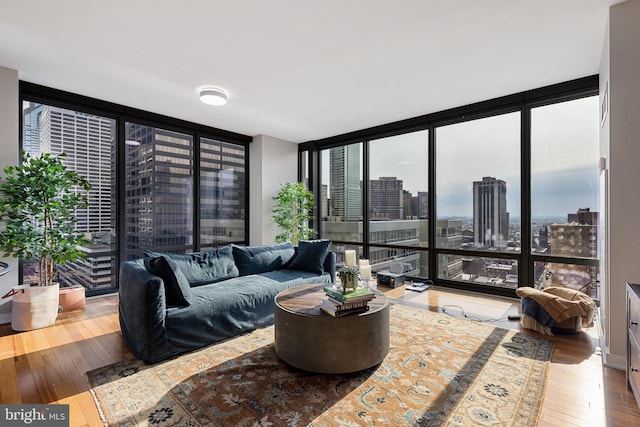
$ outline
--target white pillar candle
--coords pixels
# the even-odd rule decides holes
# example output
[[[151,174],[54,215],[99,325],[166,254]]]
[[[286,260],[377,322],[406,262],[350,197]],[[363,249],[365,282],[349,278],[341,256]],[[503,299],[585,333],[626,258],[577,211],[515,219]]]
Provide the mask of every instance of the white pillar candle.
[[[366,280],[367,281],[371,279],[371,266],[369,265],[361,265],[360,268],[360,275],[362,280]]]
[[[347,266],[356,266],[356,254],[355,250],[346,250],[345,253],[345,262]]]
[[[359,267],[368,266],[369,264],[369,260],[367,259],[360,259],[359,262]]]

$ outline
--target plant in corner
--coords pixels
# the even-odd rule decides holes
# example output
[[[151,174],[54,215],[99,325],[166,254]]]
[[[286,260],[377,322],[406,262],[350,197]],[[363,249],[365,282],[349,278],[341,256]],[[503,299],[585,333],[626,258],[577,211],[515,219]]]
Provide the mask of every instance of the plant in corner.
[[[273,198],[276,202],[275,206],[272,210],[273,220],[283,231],[275,237],[276,242],[285,242],[290,241],[296,246],[300,240],[313,238],[315,231],[308,225],[313,218],[311,213],[313,209],[313,194],[304,187],[301,182],[285,183]]]
[[[87,207],[87,193],[91,187],[89,182],[74,171],[67,169],[63,162],[66,157],[64,153],[56,157],[48,153],[36,157],[22,151],[23,162],[17,166],[8,165],[4,170],[7,179],[0,184],[0,220],[4,221],[5,227],[0,233],[0,248],[5,257],[12,256],[25,259],[39,259],[39,286],[33,288],[25,285],[15,287],[12,314],[12,329],[17,330],[26,330],[35,329],[53,324],[57,316],[58,306],[58,284],[54,282],[55,265],[85,258],[78,246],[89,243],[84,237],[83,233],[75,230],[76,210]],[[33,305],[41,300],[46,308],[37,308]],[[45,296],[38,295],[41,291]]]

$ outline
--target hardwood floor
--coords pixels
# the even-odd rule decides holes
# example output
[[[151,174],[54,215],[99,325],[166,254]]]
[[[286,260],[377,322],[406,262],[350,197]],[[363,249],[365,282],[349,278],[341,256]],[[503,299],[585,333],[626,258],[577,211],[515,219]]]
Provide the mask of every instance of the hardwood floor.
[[[87,371],[133,357],[122,340],[118,324],[117,295],[88,299],[85,309],[60,314],[54,326],[40,330],[18,333],[12,332],[9,325],[0,325],[0,403],[61,403],[70,404],[70,426],[96,426],[102,424],[85,376]],[[577,335],[552,337],[556,343],[549,371],[549,375],[539,426],[629,426],[640,425],[640,412],[631,393],[627,391],[624,372],[602,366],[596,328],[591,328]],[[488,322],[499,327],[520,330],[519,321],[507,321],[507,315],[519,313],[519,300],[481,295],[437,288],[421,293],[407,291],[404,287],[396,289],[381,288],[393,301],[437,312]]]

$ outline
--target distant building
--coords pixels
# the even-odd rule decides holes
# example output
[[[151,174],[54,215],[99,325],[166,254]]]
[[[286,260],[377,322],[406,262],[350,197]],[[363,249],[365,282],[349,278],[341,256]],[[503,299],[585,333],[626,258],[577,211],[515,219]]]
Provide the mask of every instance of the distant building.
[[[456,219],[438,219],[436,222],[436,247],[450,249],[458,249],[462,247],[463,238],[462,233],[462,220]],[[462,257],[458,255],[452,255],[440,254],[438,257],[438,270],[437,277],[452,280],[459,280],[462,273]]]
[[[598,212],[591,212],[588,208],[578,210],[577,214],[568,214],[567,223],[552,224],[550,230],[550,240],[551,254],[576,257],[585,257],[598,258],[597,247],[597,220]]]
[[[494,248],[505,247],[509,238],[509,215],[507,211],[506,192],[506,182],[492,177],[483,177],[482,181],[477,181],[473,182],[473,220],[474,244],[479,247]]]
[[[417,219],[417,210],[415,210],[413,206],[413,202],[415,198],[412,195],[412,193],[404,189],[402,193],[403,203],[403,219]]]
[[[598,212],[591,212],[588,208],[579,210],[574,214],[568,214],[566,223],[559,223],[550,225],[550,245],[551,255],[558,255],[570,257],[598,258],[598,229],[597,222]],[[539,274],[545,278],[547,286],[564,286],[579,290],[595,298],[599,298],[599,289],[597,285],[598,275],[598,267],[594,266],[546,263],[544,271]]]
[[[362,193],[360,183],[360,173],[361,165],[360,144],[351,144],[343,146],[330,149],[330,161],[329,165],[330,171],[330,216],[342,221],[357,221],[362,219]]]
[[[569,224],[574,223],[580,224],[597,225],[598,223],[598,212],[591,212],[589,208],[579,208],[576,214],[570,213],[567,216],[567,221]]]
[[[417,207],[416,211],[414,211],[417,216],[421,219],[425,219],[429,217],[429,202],[428,204],[429,192],[422,192],[418,191],[417,196]]]
[[[395,177],[381,177],[377,179],[370,180],[369,205],[370,219],[374,221],[379,220],[398,220],[404,218],[403,181],[399,180]]]
[[[325,183],[321,185],[320,206],[319,218],[322,220],[326,220],[329,215],[329,206],[328,191],[328,187]]]

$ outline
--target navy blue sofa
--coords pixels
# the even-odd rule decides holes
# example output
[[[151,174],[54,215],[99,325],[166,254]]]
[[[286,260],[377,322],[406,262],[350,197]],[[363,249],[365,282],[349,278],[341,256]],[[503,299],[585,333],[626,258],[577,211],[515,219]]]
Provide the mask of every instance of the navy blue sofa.
[[[145,362],[152,363],[271,324],[274,320],[274,296],[282,290],[305,284],[335,282],[336,262],[335,253],[329,251],[329,240],[303,241],[295,248],[289,243],[267,246],[246,247],[230,245],[211,251],[192,254],[167,254],[148,252],[144,258],[123,263],[120,270],[119,285],[119,318],[123,338],[134,355]]]

